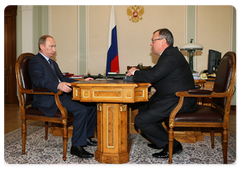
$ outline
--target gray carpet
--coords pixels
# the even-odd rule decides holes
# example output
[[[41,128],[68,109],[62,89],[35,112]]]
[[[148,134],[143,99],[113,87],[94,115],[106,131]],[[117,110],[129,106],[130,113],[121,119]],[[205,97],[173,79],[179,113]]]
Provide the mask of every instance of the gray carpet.
[[[62,160],[62,137],[56,137],[49,133],[49,139],[47,140],[44,139],[44,124],[40,122],[32,125],[28,125],[27,130],[26,155],[22,155],[22,148],[21,129],[18,129],[5,135],[4,138],[4,158],[6,163],[11,164],[100,164],[94,158],[88,159],[82,159],[75,156],[72,156],[69,152],[71,145],[71,138],[68,138],[68,143],[67,160],[65,161]],[[215,137],[215,148],[211,149],[209,136],[204,136],[204,141],[197,142],[192,144],[186,143],[182,143],[184,151],[181,153],[173,156],[173,164],[223,164],[221,137]],[[168,164],[168,159],[161,159],[153,158],[151,154],[161,151],[147,147],[148,142],[142,136],[134,133],[131,137],[133,141],[130,153],[130,160],[127,164]],[[236,136],[234,133],[230,132],[228,147],[228,164],[234,163],[236,159]],[[89,146],[85,149],[92,153],[95,153],[97,147],[91,147]]]

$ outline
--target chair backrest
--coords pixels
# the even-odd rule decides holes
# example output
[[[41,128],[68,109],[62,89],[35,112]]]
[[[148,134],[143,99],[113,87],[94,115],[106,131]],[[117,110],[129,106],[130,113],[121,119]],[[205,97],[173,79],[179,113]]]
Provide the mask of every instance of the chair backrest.
[[[22,53],[18,58],[16,62],[15,69],[16,73],[16,77],[19,89],[19,94],[21,94],[22,89],[23,90],[27,90],[32,89],[32,85],[30,77],[28,70],[28,64],[30,60],[34,55],[35,54],[29,53]],[[24,100],[22,104],[29,104],[31,103],[33,99],[33,95],[31,94],[23,94],[23,98],[20,96],[19,97]]]
[[[226,104],[228,104],[230,109],[231,102],[234,86],[235,81],[236,63],[236,54],[233,52],[227,52],[222,58],[217,71],[213,91],[216,92],[224,92],[228,91],[230,92],[228,96],[229,97],[221,98],[213,98],[212,100],[212,104],[217,107],[220,107],[220,109],[224,109],[226,106]]]

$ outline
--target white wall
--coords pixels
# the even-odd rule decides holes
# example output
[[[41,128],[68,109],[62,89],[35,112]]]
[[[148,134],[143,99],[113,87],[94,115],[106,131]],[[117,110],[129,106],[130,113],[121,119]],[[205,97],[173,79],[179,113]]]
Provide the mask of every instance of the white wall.
[[[78,61],[79,57],[78,44],[78,19],[79,21],[78,14],[78,6],[49,6],[49,34],[53,36],[56,42],[56,48],[57,50],[55,59],[57,62],[63,73],[64,72],[68,72],[76,74],[78,73]]]
[[[196,70],[200,72],[200,71],[207,68],[208,60],[208,53],[209,49],[213,49],[221,52],[222,56],[227,52],[232,50],[232,14],[233,10],[232,6],[197,6],[196,9],[196,32],[197,42],[201,44],[204,48],[202,52],[198,52],[197,55],[198,54],[196,58],[196,66],[197,66]]]
[[[186,15],[186,6],[144,6],[144,10],[143,19],[136,23],[134,23],[128,19],[127,10],[128,6],[115,6],[115,11],[117,27],[118,45],[120,73],[125,73],[126,69],[128,65],[136,65],[139,63],[152,66],[157,62],[158,56],[152,55],[150,45],[153,32],[160,28],[169,28],[174,35],[175,39],[175,45],[180,46],[185,43],[186,33],[186,25],[185,21]],[[109,26],[110,14],[111,6],[88,6],[88,30],[88,68],[91,74],[105,73],[106,61],[107,55]]]

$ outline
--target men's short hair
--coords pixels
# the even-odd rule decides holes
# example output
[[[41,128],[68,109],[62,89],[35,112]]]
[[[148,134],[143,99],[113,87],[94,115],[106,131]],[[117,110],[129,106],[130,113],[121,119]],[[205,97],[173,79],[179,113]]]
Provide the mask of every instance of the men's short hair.
[[[38,43],[39,50],[41,50],[40,45],[41,44],[45,44],[46,39],[48,38],[52,38],[53,40],[53,37],[49,35],[44,35],[40,37]]]
[[[164,28],[156,30],[153,34],[157,32],[159,32],[159,37],[162,38],[162,37],[166,39],[168,45],[173,45],[174,41],[173,35],[172,35],[171,31],[166,28]]]

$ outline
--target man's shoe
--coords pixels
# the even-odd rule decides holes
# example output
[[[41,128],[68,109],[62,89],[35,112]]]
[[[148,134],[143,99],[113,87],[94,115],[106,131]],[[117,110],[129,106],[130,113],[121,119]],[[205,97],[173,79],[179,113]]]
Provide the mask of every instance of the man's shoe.
[[[81,158],[92,158],[94,155],[88,152],[81,146],[72,146],[71,149],[70,153],[73,155],[75,155]]]
[[[153,149],[163,149],[164,147],[165,146],[161,147],[157,147],[155,144],[151,143],[147,145],[149,146],[148,147],[152,148]]]
[[[169,147],[167,144],[162,151],[158,153],[154,153],[152,156],[156,158],[169,158]],[[183,150],[181,143],[180,143],[174,148],[173,149],[173,154],[172,155],[181,153]]]
[[[92,146],[97,146],[97,142],[93,141],[91,138],[87,138],[87,145]]]

